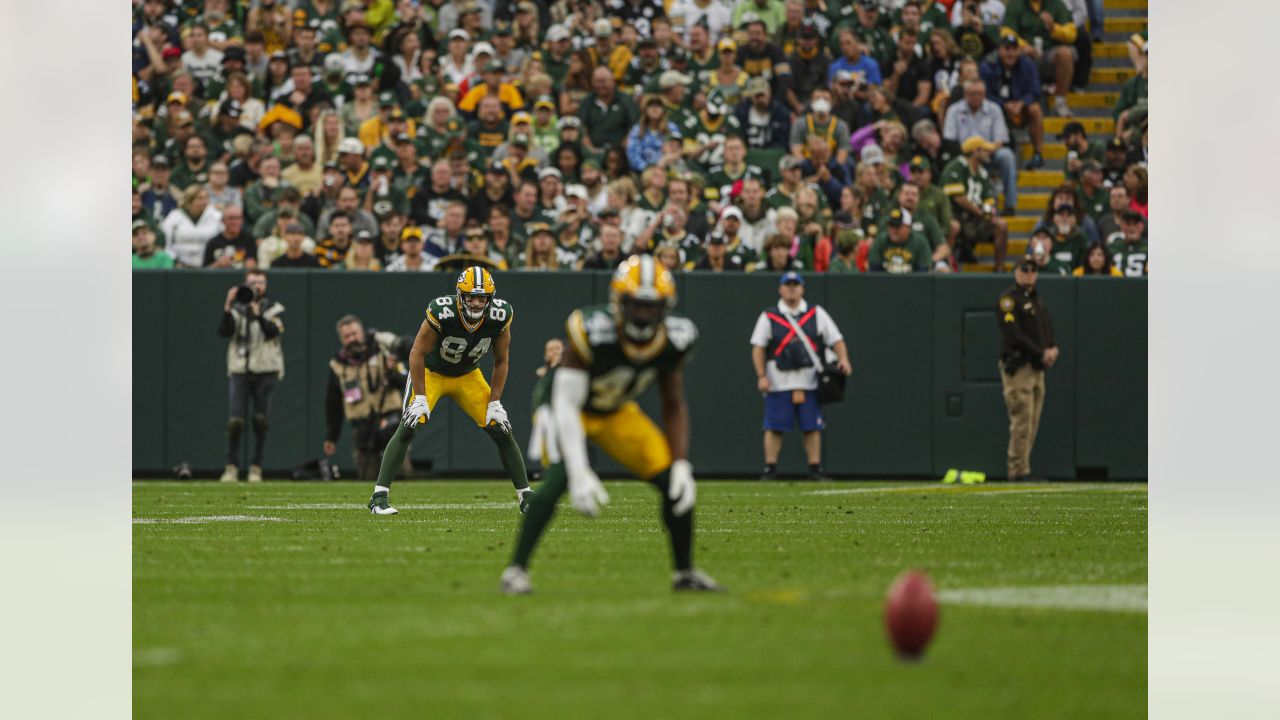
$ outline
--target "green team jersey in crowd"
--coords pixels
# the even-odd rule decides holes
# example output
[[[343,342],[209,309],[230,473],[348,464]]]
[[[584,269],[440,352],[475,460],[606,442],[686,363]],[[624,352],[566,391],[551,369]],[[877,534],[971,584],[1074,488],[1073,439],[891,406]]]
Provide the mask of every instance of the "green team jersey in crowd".
[[[899,244],[891,241],[886,231],[879,233],[873,241],[868,253],[868,264],[871,269],[879,265],[883,267],[883,271],[892,274],[905,274],[915,272],[928,272],[931,267],[931,251],[928,242],[922,234],[913,230],[905,243]]]
[[[980,208],[985,204],[994,203],[995,199],[994,187],[986,168],[979,165],[977,172],[973,172],[964,156],[958,156],[947,163],[943,170],[940,184],[944,193],[949,197],[954,198],[964,196]]]
[[[789,194],[783,190],[781,185],[777,184],[769,188],[765,194],[764,202],[767,207],[775,209],[783,207],[795,208],[795,193]],[[813,190],[818,200],[818,206],[820,210],[829,207],[825,192],[815,183],[802,183],[801,187],[807,187]],[[795,192],[799,193],[799,186]]]
[[[626,403],[639,397],[656,378],[680,370],[690,357],[697,338],[697,327],[686,317],[668,315],[657,336],[646,348],[636,349],[621,342],[617,323],[604,304],[575,310],[566,321],[566,334],[573,349],[587,369],[590,384],[584,412],[595,414],[607,414],[617,411]]]
[[[1082,231],[1076,229],[1064,237],[1054,235],[1052,244],[1049,250],[1049,260],[1040,271],[1045,274],[1071,275],[1073,270],[1083,263],[1086,255],[1087,241]]]
[[[733,185],[739,180],[751,178],[761,181],[763,186],[768,187],[768,178],[766,173],[758,166],[745,163],[740,172],[730,173],[721,163],[710,168],[706,177],[706,186],[704,190],[704,200],[715,201],[728,197]]]
[[[425,313],[426,319],[440,336],[438,344],[426,355],[425,366],[432,372],[451,377],[460,377],[476,369],[480,361],[490,350],[493,342],[510,328],[513,318],[513,307],[507,302],[494,297],[477,327],[470,329],[464,324],[454,296],[442,296],[429,303]]]
[[[918,205],[917,210],[912,216],[912,226],[913,234],[922,236],[927,242],[931,250],[935,250],[945,242],[945,235],[940,227],[932,217],[919,211]],[[878,227],[887,227],[887,215],[879,220]],[[889,211],[893,208],[885,208]]]
[[[450,118],[446,123],[446,127],[443,132],[436,130],[427,123],[419,123],[416,129],[415,146],[419,157],[434,160],[444,157],[446,149],[453,143],[462,144],[465,131],[462,121],[457,118]]]
[[[1074,30],[1074,23],[1072,13],[1061,0],[1041,0],[1035,4],[1039,7],[1032,7],[1032,0],[1012,0],[1007,5],[1001,25],[1012,29],[1026,42],[1034,45],[1036,39],[1041,40],[1044,51],[1061,45],[1069,45],[1073,43],[1052,36],[1041,17],[1041,13],[1048,12],[1057,26],[1069,26],[1069,30]]]
[[[1111,243],[1107,248],[1112,257],[1113,265],[1127,277],[1145,277],[1148,273],[1148,242],[1145,236],[1135,243],[1128,243],[1122,238]]]
[[[944,229],[944,236],[949,230],[952,219],[952,211],[950,201],[940,188],[932,183],[920,191],[920,199],[917,206],[918,214],[932,218],[940,229]]]
[[[723,143],[729,135],[743,136],[743,132],[737,117],[731,114],[722,115],[715,121],[702,110],[687,117],[681,131],[687,148],[718,141],[718,145],[701,153],[695,158],[696,162],[706,168],[723,163]]]

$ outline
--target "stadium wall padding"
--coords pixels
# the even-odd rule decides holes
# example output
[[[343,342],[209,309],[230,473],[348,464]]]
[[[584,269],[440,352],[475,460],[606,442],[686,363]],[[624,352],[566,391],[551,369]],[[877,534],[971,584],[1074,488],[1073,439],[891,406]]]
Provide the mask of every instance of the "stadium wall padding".
[[[1003,476],[1008,426],[996,364],[1000,345],[994,302],[1011,278],[989,275],[955,276],[808,275],[805,297],[826,307],[845,335],[854,368],[844,403],[826,407],[824,463],[831,474],[868,477],[937,477],[953,466]],[[1047,399],[1032,464],[1035,473],[1055,478],[1145,479],[1147,472],[1147,281],[1045,277],[1039,283],[1052,314],[1062,356],[1047,378]],[[138,474],[164,473],[183,462],[204,473],[220,470],[224,462],[227,409],[226,341],[215,333],[226,291],[240,282],[239,274],[220,271],[135,271],[133,277],[133,465]],[[352,312],[373,327],[413,336],[430,299],[453,291],[453,274],[366,274],[292,270],[271,272],[269,295],[286,305],[284,343],[287,375],[274,394],[265,466],[276,476],[321,453],[328,360],[337,349],[335,321]],[[696,353],[686,372],[695,467],[701,475],[754,476],[760,469],[762,400],[756,392],[748,339],[758,313],[776,300],[777,274],[679,276],[680,311],[693,319],[701,332]],[[546,338],[562,335],[564,318],[573,307],[607,299],[607,273],[501,273],[498,293],[514,305],[512,370],[503,399],[523,446],[529,434],[529,397]],[[496,473],[501,469],[490,441],[447,400],[414,442],[412,457],[437,475]],[[805,470],[799,434],[786,437],[780,470],[791,474]],[[345,427],[336,459],[350,467],[350,430]],[[641,404],[657,417],[656,392],[651,390]],[[596,457],[604,474],[621,470],[607,458]]]

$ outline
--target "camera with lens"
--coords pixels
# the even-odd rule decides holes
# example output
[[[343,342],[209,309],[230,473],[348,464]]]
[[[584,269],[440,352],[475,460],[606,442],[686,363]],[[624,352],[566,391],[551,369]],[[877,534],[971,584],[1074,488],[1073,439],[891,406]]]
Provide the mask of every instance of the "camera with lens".
[[[257,299],[256,291],[252,288],[246,285],[236,287],[235,300],[235,304],[248,305]]]

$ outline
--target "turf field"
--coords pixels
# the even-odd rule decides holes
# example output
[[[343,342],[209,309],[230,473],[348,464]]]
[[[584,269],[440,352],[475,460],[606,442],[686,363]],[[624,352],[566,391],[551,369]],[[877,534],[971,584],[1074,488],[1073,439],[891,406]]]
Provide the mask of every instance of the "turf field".
[[[606,482],[613,501],[596,521],[582,518],[563,506],[533,561],[534,596],[508,599],[497,592],[498,576],[508,561],[519,518],[508,483],[496,482],[400,482],[391,494],[400,516],[372,518],[365,509],[367,483],[296,484],[134,483],[134,716],[140,718],[951,718],[1126,718],[1146,716],[1147,486],[1096,484],[945,486],[929,483],[807,483],[703,482],[699,488],[695,562],[730,588],[722,595],[674,595],[669,588],[669,555],[655,491],[635,482]],[[900,663],[887,647],[881,616],[884,591],[901,569],[915,566],[929,572],[943,600],[938,635],[923,662]]]

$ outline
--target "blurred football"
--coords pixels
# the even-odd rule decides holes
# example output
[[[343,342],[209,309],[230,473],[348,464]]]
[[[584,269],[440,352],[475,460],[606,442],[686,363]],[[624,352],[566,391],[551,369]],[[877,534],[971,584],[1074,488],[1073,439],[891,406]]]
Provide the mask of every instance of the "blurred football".
[[[889,589],[885,603],[885,623],[890,640],[901,657],[916,658],[922,655],[935,630],[938,616],[937,604],[932,585],[927,576],[919,570],[908,570],[899,575]]]

